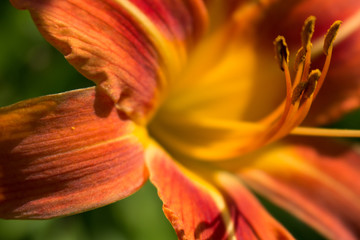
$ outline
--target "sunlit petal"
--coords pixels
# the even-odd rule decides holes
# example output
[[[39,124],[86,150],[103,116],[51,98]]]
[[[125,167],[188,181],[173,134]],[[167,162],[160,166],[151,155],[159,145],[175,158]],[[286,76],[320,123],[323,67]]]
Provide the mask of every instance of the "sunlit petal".
[[[96,92],[94,88],[90,88],[70,92],[42,97],[22,102],[0,109],[0,218],[47,218],[72,214],[102,206],[126,197],[139,189],[147,178],[147,172],[144,165],[142,142],[146,140],[142,134],[142,130],[115,109],[112,101],[105,95]]]
[[[29,9],[32,16],[40,31],[46,39],[65,55],[66,59],[78,70],[84,75],[98,84],[124,112],[138,120],[150,113],[158,103],[160,92],[165,90],[168,83],[179,70],[185,61],[187,49],[201,34],[206,24],[206,15],[201,1],[181,1],[177,0],[161,1],[154,1],[150,4],[145,1],[127,1],[117,0],[95,1],[83,0],[45,1],[12,0],[13,5],[21,9]]]

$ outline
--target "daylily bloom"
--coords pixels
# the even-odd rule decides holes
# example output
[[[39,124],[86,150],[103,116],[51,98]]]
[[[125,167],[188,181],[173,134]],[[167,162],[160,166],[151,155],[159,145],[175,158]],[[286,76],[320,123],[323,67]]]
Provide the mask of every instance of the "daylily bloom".
[[[360,2],[356,0],[245,1],[227,0],[131,0],[65,0],[61,1],[39,0],[10,0],[16,8],[29,10],[41,34],[65,56],[69,63],[85,76],[96,83],[94,87],[31,99],[0,109],[0,218],[43,219],[74,214],[106,205],[126,197],[138,190],[149,178],[156,188],[163,203],[163,210],[180,239],[293,239],[290,233],[266,211],[250,190],[254,191],[290,212],[330,239],[360,239],[360,157],[359,148],[344,142],[336,142],[330,137],[360,137],[359,131],[317,128],[321,124],[326,124],[359,107],[360,101]],[[310,127],[299,127],[303,123]]]

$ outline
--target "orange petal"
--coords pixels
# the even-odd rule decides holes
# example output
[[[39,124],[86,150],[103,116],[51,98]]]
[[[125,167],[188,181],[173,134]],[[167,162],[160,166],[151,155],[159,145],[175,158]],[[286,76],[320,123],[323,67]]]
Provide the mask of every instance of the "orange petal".
[[[80,90],[28,100],[0,109],[0,218],[48,218],[72,214],[103,206],[123,198],[131,194],[141,187],[147,178],[147,172],[144,164],[143,153],[143,146],[138,138],[140,131],[133,122],[117,112],[112,102],[106,95],[96,92],[94,88]]]
[[[65,55],[66,59],[85,76],[99,85],[112,98],[115,103],[122,102],[117,106],[135,118],[141,118],[148,115],[156,104],[159,97],[159,93],[179,70],[184,61],[187,47],[193,43],[205,27],[206,15],[201,1],[160,0],[154,1],[150,4],[145,1],[136,0],[132,1],[115,1],[111,0],[101,1],[79,0],[49,1],[45,0],[11,0],[12,4],[17,8],[29,10],[40,31],[47,40]]]
[[[210,23],[210,28],[215,29],[219,27],[225,22],[229,20],[232,15],[243,2],[245,1],[241,0],[205,0],[205,2],[207,9],[209,13]]]
[[[150,175],[150,179],[158,190],[158,193],[163,202],[163,209],[167,217],[173,226],[180,240],[181,239],[264,239],[268,240],[275,239],[293,239],[280,224],[269,215],[247,189],[243,187],[236,177],[228,173],[206,168],[206,166],[199,166],[185,167],[175,162],[165,153],[161,150],[155,147],[150,147],[147,151],[147,162]]]
[[[254,239],[274,240],[283,239],[293,239],[293,237],[273,218],[263,208],[256,198],[244,186],[239,180],[229,173],[220,173],[217,177],[218,186],[221,190],[227,202],[227,205],[231,212],[231,216],[234,224],[237,239],[249,239],[245,231],[251,229],[251,233],[255,235]]]
[[[243,178],[253,189],[291,212],[296,216],[312,226],[330,239],[338,239],[351,240],[359,239],[360,235],[360,225],[358,219],[360,212],[360,186],[359,182],[360,166],[360,156],[358,151],[347,146],[343,146],[326,140],[310,140],[308,138],[298,141],[289,143],[285,145],[274,147],[257,156],[256,161],[250,166],[239,172]]]

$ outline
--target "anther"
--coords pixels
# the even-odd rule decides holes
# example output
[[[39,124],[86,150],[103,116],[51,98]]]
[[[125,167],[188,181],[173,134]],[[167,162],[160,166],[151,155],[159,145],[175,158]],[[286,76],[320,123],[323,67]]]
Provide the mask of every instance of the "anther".
[[[328,71],[330,66],[330,62],[332,54],[333,44],[334,41],[338,31],[342,22],[338,20],[333,23],[327,32],[324,42],[323,51],[326,56],[324,65],[322,69],[322,74],[319,80],[318,81],[318,86],[315,91],[314,96],[315,98],[323,84]]]
[[[298,51],[296,55],[294,66],[294,70],[297,71],[300,64],[301,63],[305,61],[305,57],[306,53],[305,49],[302,46]]]
[[[292,96],[292,97],[291,101],[293,105],[298,101],[305,90],[307,88],[308,82],[302,82],[298,83],[298,84],[293,91]]]
[[[311,16],[306,19],[302,29],[301,36],[303,49],[304,48],[306,52],[308,49],[309,44],[311,44],[311,39],[314,32],[315,20],[317,19],[313,16]]]
[[[288,64],[289,60],[289,51],[284,37],[282,36],[278,36],[274,41],[275,55],[279,65],[282,71],[284,71],[284,68],[283,63]]]
[[[328,55],[328,51],[329,49],[332,45],[334,41],[341,24],[342,24],[342,22],[338,20],[333,23],[327,32],[324,42],[323,49],[324,54],[327,55]]]
[[[310,97],[314,92],[316,88],[317,83],[321,75],[321,71],[318,69],[311,71],[311,73],[309,75],[305,90],[304,89],[303,98],[305,99],[310,98]]]

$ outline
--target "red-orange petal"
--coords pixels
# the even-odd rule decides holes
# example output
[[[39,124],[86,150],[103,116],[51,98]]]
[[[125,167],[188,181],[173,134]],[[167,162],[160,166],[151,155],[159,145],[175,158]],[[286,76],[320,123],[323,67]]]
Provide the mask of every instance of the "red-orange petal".
[[[141,119],[149,115],[157,103],[159,96],[178,69],[186,53],[186,48],[193,44],[205,28],[206,14],[201,0],[190,1],[170,0],[155,0],[150,3],[138,0],[129,1],[109,0],[67,0],[59,1],[37,0],[11,0],[12,4],[19,9],[28,9],[40,31],[47,40],[65,55],[66,59],[79,71],[85,76],[96,83],[112,98],[115,103],[122,102],[117,106],[136,119]]]
[[[250,167],[240,171],[240,174],[247,183],[257,191],[294,214],[296,216],[312,226],[330,239],[337,239],[352,240],[359,239],[360,235],[360,225],[358,219],[360,212],[360,186],[359,182],[360,166],[360,156],[358,150],[322,139],[312,140],[307,138],[300,141],[292,142],[277,148],[273,148],[257,157],[257,161]]]
[[[152,147],[147,150],[147,162],[151,181],[158,190],[158,194],[163,202],[163,209],[167,217],[173,226],[180,240],[181,239],[261,239],[267,240],[286,239],[293,239],[290,234],[265,211],[255,198],[241,184],[235,176],[228,173],[204,167],[195,166],[191,167],[186,167],[174,161],[165,153],[156,147]]]
[[[252,193],[246,189],[239,179],[228,173],[221,172],[223,173],[217,175],[217,180],[218,186],[227,202],[227,205],[230,211],[235,230],[235,236],[239,239],[248,239],[251,234],[255,235],[254,239],[273,240],[280,240],[293,239],[293,238],[282,225],[277,222],[261,205]]]
[[[112,101],[105,95],[95,91],[95,87],[32,99],[9,106],[0,109],[0,218],[32,218],[37,219],[48,218],[72,214],[103,206],[123,198],[131,194],[141,187],[147,178],[147,171],[144,164],[143,145],[139,139],[139,127],[116,110]]]
[[[334,21],[339,20],[345,21],[350,18],[359,11],[360,5],[359,1],[355,0],[331,0],[327,1],[321,0],[306,0],[296,1],[278,0],[280,1],[275,1],[268,7],[264,13],[263,19],[257,27],[258,29],[258,34],[261,36],[260,41],[266,41],[275,39],[279,35],[283,35],[286,39],[286,41],[290,49],[295,49],[295,50],[301,46],[300,32],[305,20],[311,15],[316,17],[315,30],[313,37],[313,40],[323,36]],[[267,44],[271,47],[271,43]]]

